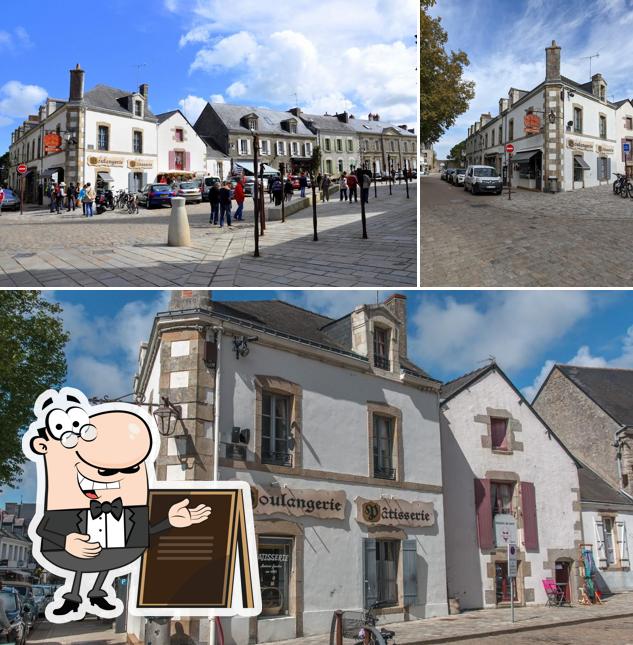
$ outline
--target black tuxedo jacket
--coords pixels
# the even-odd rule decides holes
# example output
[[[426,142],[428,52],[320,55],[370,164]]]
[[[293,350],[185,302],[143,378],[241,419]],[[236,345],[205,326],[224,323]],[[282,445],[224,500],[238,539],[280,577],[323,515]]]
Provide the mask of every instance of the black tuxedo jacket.
[[[71,533],[86,534],[89,509],[65,509],[46,511],[35,532],[42,538],[41,548],[42,552],[64,550],[66,537]],[[125,548],[148,548],[150,534],[161,532],[171,528],[167,518],[153,527],[149,527],[149,512],[147,506],[130,506],[124,508]]]

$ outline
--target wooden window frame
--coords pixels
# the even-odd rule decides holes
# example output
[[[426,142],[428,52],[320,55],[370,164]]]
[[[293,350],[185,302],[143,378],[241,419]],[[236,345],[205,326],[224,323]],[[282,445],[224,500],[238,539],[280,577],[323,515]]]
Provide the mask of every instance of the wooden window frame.
[[[108,123],[96,123],[96,150],[102,152],[106,152],[110,151],[111,145],[111,125]],[[106,146],[101,148],[100,141],[100,132],[101,128],[105,128],[107,132],[106,137]]]
[[[367,402],[368,420],[368,471],[369,477],[377,482],[384,481],[388,478],[376,477],[374,462],[374,446],[375,424],[374,417],[379,416],[391,418],[393,422],[393,438],[392,467],[395,471],[395,477],[389,481],[401,482],[405,481],[404,464],[404,456],[402,430],[402,412],[399,408],[378,402]]]
[[[142,129],[134,128],[132,131],[132,150],[133,154],[140,154],[140,155],[144,154],[144,133]],[[136,141],[136,137],[140,135],[140,149],[138,152],[135,147]]]

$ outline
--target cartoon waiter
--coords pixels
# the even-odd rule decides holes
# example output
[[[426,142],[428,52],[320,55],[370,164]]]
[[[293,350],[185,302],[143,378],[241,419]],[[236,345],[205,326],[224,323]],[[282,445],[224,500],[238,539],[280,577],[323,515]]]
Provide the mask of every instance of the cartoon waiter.
[[[35,558],[44,566],[65,575],[67,582],[60,606],[47,608],[46,616],[55,623],[81,619],[88,612],[104,617],[112,617],[122,612],[122,604],[116,599],[111,585],[114,573],[106,584],[107,575],[115,571],[117,576],[129,572],[131,564],[140,557],[148,546],[150,534],[188,526],[206,521],[212,509],[204,504],[190,509],[186,498],[170,507],[167,519],[153,526],[149,526],[148,477],[153,478],[153,459],[157,450],[152,419],[145,412],[128,404],[110,403],[92,406],[80,391],[64,387],[60,392],[49,390],[40,396],[35,405],[36,419],[23,439],[24,452],[38,464],[38,511],[31,527]],[[82,595],[82,578],[85,574],[97,574],[85,599]]]

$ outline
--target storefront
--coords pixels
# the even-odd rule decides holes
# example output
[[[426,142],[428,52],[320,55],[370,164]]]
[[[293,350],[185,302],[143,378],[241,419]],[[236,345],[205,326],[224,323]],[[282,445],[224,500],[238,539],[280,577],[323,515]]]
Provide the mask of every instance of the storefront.
[[[542,172],[542,150],[537,149],[522,151],[516,153],[512,159],[514,166],[513,178],[517,187],[533,190],[541,191],[543,189]]]

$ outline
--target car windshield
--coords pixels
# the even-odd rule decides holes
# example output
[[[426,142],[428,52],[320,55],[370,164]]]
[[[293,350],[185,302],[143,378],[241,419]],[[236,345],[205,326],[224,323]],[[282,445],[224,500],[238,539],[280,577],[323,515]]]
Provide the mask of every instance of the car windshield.
[[[183,189],[196,189],[197,187],[197,185],[193,182],[184,182],[180,184],[180,188]]]
[[[480,168],[474,168],[474,175],[480,177],[496,177],[497,173],[495,169],[486,167]]]
[[[17,611],[17,603],[16,598],[14,594],[9,592],[0,592],[0,604],[6,612],[12,612]]]
[[[465,174],[465,169],[460,169],[456,170],[456,173],[459,174]]]
[[[27,593],[27,587],[24,587],[16,586],[15,589],[21,596],[26,597]]]
[[[36,587],[34,587],[33,590],[33,595],[37,597],[44,596],[46,595],[45,589]]]
[[[206,178],[205,179],[205,185],[208,186],[213,186],[215,183],[220,181],[220,179],[215,177],[208,177]]]
[[[170,186],[166,184],[153,184],[155,185],[151,186],[151,190],[157,192],[164,191],[168,191],[170,190]]]

